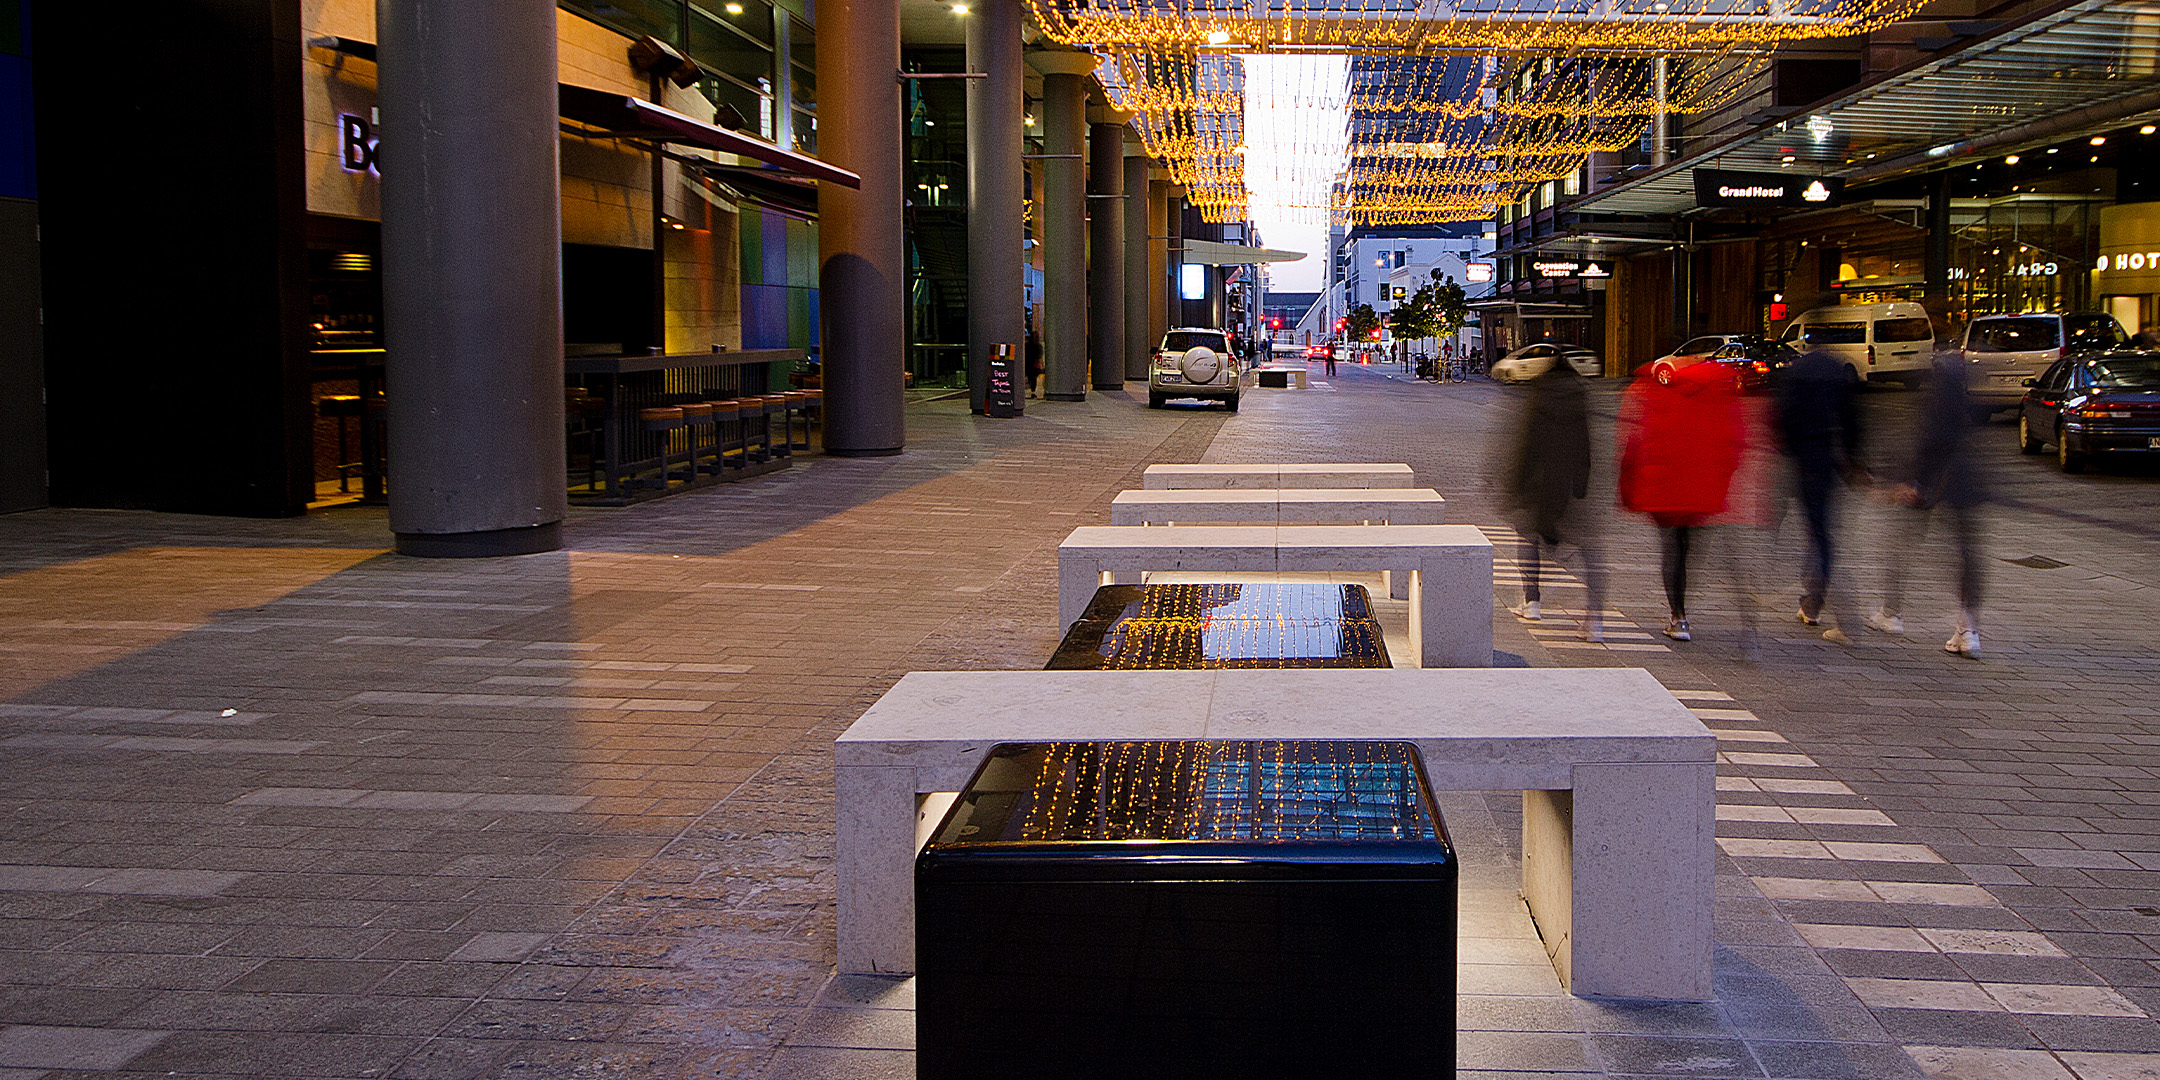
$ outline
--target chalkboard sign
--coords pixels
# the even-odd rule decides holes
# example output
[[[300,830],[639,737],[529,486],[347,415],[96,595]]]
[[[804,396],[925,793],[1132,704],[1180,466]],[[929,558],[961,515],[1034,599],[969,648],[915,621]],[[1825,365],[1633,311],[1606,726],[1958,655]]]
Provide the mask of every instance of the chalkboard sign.
[[[1015,370],[1013,346],[1004,344],[994,346],[989,362],[985,409],[988,416],[998,418],[1019,417],[1023,412],[1019,378]]]

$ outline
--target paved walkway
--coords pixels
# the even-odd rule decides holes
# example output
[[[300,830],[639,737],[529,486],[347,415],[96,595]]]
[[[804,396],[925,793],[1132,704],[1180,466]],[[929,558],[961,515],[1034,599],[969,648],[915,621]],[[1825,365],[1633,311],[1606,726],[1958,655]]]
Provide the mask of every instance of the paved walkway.
[[[833,977],[829,740],[909,669],[1038,667],[1054,646],[1055,543],[1158,460],[1407,460],[1450,498],[1457,518],[1508,536],[1492,487],[1491,443],[1512,423],[1512,394],[1491,385],[1427,386],[1349,365],[1330,386],[1249,396],[1243,412],[1147,410],[1122,393],[1033,407],[1026,420],[981,422],[950,402],[911,405],[909,454],[881,460],[806,459],[787,473],[635,507],[575,514],[567,553],[473,563],[391,557],[379,512],[354,507],[278,522],[66,510],[0,520],[0,1076],[912,1076],[912,984]],[[1998,457],[2010,504],[1993,519],[1993,555],[2065,563],[2052,570],[1997,562],[1986,660],[1949,658],[1916,616],[1943,603],[1938,584],[1915,590],[1912,641],[1867,634],[1841,649],[1788,622],[1779,540],[1751,543],[1753,594],[1704,585],[1696,644],[1665,647],[1648,531],[1613,521],[1615,631],[1603,648],[1578,647],[1558,618],[1526,628],[1495,606],[1498,642],[1510,663],[1645,665],[1724,733],[1717,1005],[1594,1004],[1560,995],[1509,895],[1519,804],[1513,793],[1451,795],[1445,809],[1466,861],[1463,1075],[2110,1078],[2158,1076],[2160,990],[2153,710],[2160,568],[2151,544],[2160,487],[2148,474],[2063,478],[2008,449]],[[1750,655],[1733,644],[1743,608],[1762,619],[1763,644]],[[1870,409],[1893,422],[1908,399],[1881,393]]]

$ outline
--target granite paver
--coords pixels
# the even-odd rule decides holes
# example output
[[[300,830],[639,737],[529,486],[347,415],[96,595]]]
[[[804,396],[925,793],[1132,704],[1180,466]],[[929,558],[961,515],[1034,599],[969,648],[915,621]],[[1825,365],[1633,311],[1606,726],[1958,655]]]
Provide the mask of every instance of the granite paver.
[[[619,510],[575,512],[566,552],[476,563],[390,556],[380,511],[350,507],[283,522],[57,510],[0,520],[0,1074],[215,1076],[912,1076],[913,983],[833,976],[830,739],[909,669],[1038,667],[1055,645],[1055,544],[1074,525],[1107,523],[1109,499],[1155,461],[1407,460],[1464,521],[1511,541],[1492,452],[1513,424],[1513,392],[1483,383],[1427,386],[1348,364],[1314,390],[1254,392],[1241,411],[1147,410],[1123,393],[1032,406],[1024,420],[972,420],[952,401],[911,404],[909,453],[884,460],[801,458],[783,473]],[[1576,580],[1550,581],[1545,622],[1515,621],[1512,546],[1500,548],[1494,626],[1500,663],[1646,666],[1721,734],[1717,1003],[1590,1002],[1562,995],[1514,892],[1521,803],[1514,793],[1451,793],[1442,808],[1465,857],[1462,1076],[2138,1077],[2160,1060],[2160,907],[2153,656],[2160,653],[2159,482],[2137,468],[2065,479],[1991,433],[1989,455],[2005,502],[1988,520],[1993,593],[1982,661],[1942,654],[1943,575],[1914,582],[1904,640],[1852,626],[1889,553],[1883,508],[1856,508],[1844,614],[1856,644],[1840,648],[1788,619],[1797,530],[1712,542],[1689,645],[1666,644],[1649,530],[1615,515],[1605,524],[1614,577],[1603,644],[1571,634]],[[1871,392],[1869,416],[1894,431],[1910,397]],[[2031,554],[2065,564],[2048,570],[2001,561]],[[1751,650],[1738,641],[1743,612],[1761,631]]]

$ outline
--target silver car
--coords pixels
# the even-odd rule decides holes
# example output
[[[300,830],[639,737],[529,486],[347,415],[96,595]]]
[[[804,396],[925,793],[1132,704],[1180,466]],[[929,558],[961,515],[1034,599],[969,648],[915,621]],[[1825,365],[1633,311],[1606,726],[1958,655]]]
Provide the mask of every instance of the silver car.
[[[1238,409],[1241,376],[1238,362],[1225,333],[1220,329],[1185,327],[1168,330],[1150,365],[1149,408],[1160,408],[1172,398],[1191,398],[1221,401],[1231,412]]]
[[[2111,315],[2099,312],[2071,312],[1983,316],[1967,325],[1959,348],[1968,365],[1970,393],[1977,418],[2018,405],[2025,396],[2027,380],[2035,378],[2056,361],[2074,353],[2094,352],[2125,347],[2129,337]]]
[[[1514,350],[1493,365],[1488,374],[1497,381],[1513,383],[1527,381],[1545,373],[1556,361],[1563,358],[1583,377],[1596,377],[1603,374],[1603,364],[1595,353],[1581,346],[1549,342],[1539,342]]]

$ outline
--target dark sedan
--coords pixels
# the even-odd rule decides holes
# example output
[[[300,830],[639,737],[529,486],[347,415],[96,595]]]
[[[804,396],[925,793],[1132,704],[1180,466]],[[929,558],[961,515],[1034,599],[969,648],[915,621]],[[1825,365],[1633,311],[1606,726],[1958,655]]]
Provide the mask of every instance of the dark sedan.
[[[2101,452],[2160,451],[2160,352],[2114,351],[2059,359],[2035,379],[2025,380],[2028,388],[2020,406],[2019,437],[2022,451],[2037,454],[2050,442],[2056,445],[2060,465],[2065,472],[2080,471],[2090,456]]]

